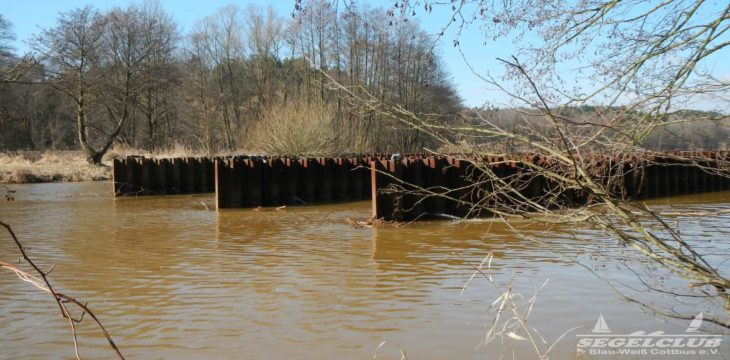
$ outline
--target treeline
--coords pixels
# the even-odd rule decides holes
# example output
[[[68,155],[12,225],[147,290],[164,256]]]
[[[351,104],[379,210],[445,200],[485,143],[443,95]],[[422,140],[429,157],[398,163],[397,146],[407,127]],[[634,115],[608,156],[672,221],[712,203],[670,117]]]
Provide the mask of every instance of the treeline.
[[[434,42],[415,21],[395,21],[391,11],[349,3],[339,8],[325,0],[298,2],[292,16],[285,18],[268,8],[227,6],[199,20],[184,34],[174,19],[158,2],[148,1],[102,12],[90,6],[59,14],[56,23],[29,39],[31,53],[22,58],[9,46],[13,39],[12,25],[0,15],[0,151],[15,150],[83,149],[90,162],[98,163],[108,149],[116,144],[152,151],[179,146],[209,153],[230,151],[304,155],[355,152],[407,152],[438,148],[431,138],[392,116],[381,104],[388,104],[418,115],[423,122],[458,124],[468,119],[470,125],[485,126],[485,121],[536,139],[554,135],[552,123],[541,117],[531,117],[522,109],[464,109],[439,57],[434,52]],[[661,120],[665,123],[643,139],[642,145],[656,149],[725,149],[730,133],[718,114],[684,111]],[[564,115],[579,122],[611,123],[619,113],[625,122],[629,115],[620,108],[582,107],[562,109]],[[519,151],[504,139],[485,137],[457,138],[449,131],[443,134],[455,143],[482,144],[491,150]],[[588,127],[572,126],[570,131],[593,131]]]
[[[286,19],[270,9],[228,6],[196,22],[191,31],[182,34],[174,18],[154,0],[102,12],[90,6],[60,14],[56,23],[30,39],[33,66],[12,80],[0,82],[0,144],[2,150],[83,148],[91,162],[99,162],[104,153],[116,143],[152,150],[179,145],[211,152],[226,150],[264,151],[274,153],[322,153],[368,151],[415,151],[430,143],[423,135],[372,108],[353,105],[352,95],[394,104],[415,113],[442,114],[458,112],[462,104],[428,38],[416,22],[391,22],[386,10],[355,6],[338,10],[328,1],[309,1]],[[21,60],[7,47],[12,37],[9,22],[0,19],[0,70],[9,73]],[[430,116],[428,121],[445,122],[450,120],[443,116]]]
[[[726,115],[716,112],[691,110],[682,110],[666,114],[660,117],[651,117],[647,113],[618,106],[584,106],[564,107],[553,109],[554,114],[565,120],[562,131],[570,137],[595,135],[599,128],[605,136],[597,136],[592,143],[582,144],[588,148],[592,148],[596,151],[619,151],[626,147],[640,146],[650,150],[727,150],[730,143],[730,118]],[[485,127],[497,128],[513,134],[519,135],[536,143],[548,139],[559,139],[560,135],[556,130],[553,122],[531,108],[487,108],[483,109],[463,109],[460,118],[454,123],[476,128]],[[458,146],[441,149],[448,152],[467,150],[476,145],[478,149],[490,152],[505,152],[534,151],[518,141],[508,138],[486,134],[468,136],[450,139]],[[621,141],[608,142],[604,139],[617,135],[616,129],[627,124],[637,124],[641,122],[653,122],[654,126],[651,131],[645,134],[633,133],[624,133],[619,136]]]

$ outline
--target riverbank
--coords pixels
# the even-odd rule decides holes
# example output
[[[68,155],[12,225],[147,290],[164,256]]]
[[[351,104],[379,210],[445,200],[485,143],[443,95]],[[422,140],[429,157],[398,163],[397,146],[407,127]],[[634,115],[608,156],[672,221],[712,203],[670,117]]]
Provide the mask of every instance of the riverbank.
[[[81,151],[55,151],[51,152],[23,151],[24,152],[0,153],[0,183],[10,184],[52,182],[66,182],[111,180],[111,168],[108,163],[101,166],[89,165]]]
[[[209,154],[181,146],[176,146],[169,149],[154,151],[154,152],[123,146],[115,146],[107,152],[103,159],[101,166],[89,165],[82,151],[26,151],[0,152],[0,184],[46,183],[50,182],[109,181],[112,177],[112,160],[116,158],[122,158],[132,155],[153,158],[169,158],[186,157],[209,156]],[[229,155],[232,153],[222,152],[218,155]]]

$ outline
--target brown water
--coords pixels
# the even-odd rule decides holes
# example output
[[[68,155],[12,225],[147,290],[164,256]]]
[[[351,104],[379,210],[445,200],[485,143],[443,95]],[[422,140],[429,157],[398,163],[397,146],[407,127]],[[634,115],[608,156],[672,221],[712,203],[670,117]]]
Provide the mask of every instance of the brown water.
[[[450,221],[423,222],[404,228],[354,228],[343,222],[346,217],[365,219],[369,216],[369,203],[311,206],[256,212],[251,210],[207,211],[199,202],[212,200],[212,196],[182,196],[112,199],[109,183],[14,185],[16,201],[0,203],[0,219],[11,224],[34,258],[45,266],[56,265],[51,279],[63,290],[90,303],[129,359],[332,359],[370,359],[381,342],[387,339],[377,358],[400,358],[399,349],[405,350],[410,359],[472,359],[511,358],[514,347],[518,358],[536,358],[524,342],[498,341],[477,349],[493,316],[485,310],[499,294],[477,278],[460,296],[462,286],[485,255],[492,251],[494,276],[503,284],[512,274],[516,291],[528,296],[548,278],[549,282],[534,308],[530,323],[550,342],[574,326],[583,326],[577,333],[588,333],[601,312],[613,332],[654,331],[683,332],[687,325],[684,321],[662,321],[617,298],[600,280],[570,259],[576,259],[617,280],[631,282],[633,275],[617,265],[619,261],[632,261],[632,251],[591,231],[575,229],[540,229],[527,226],[523,229],[546,242],[540,247],[517,237],[496,221],[454,223]],[[69,331],[49,297],[7,273],[0,273],[0,359],[57,358],[73,356]],[[711,261],[722,264],[730,246],[727,237],[729,215],[682,220],[682,230],[706,252],[718,254]],[[657,203],[659,209],[672,205],[695,210],[730,209],[730,193],[671,198]],[[92,358],[112,358],[112,354],[86,319],[81,330],[81,353]],[[552,358],[574,358],[576,339],[571,333],[552,354]],[[14,260],[19,256],[8,237],[0,235],[0,259]]]

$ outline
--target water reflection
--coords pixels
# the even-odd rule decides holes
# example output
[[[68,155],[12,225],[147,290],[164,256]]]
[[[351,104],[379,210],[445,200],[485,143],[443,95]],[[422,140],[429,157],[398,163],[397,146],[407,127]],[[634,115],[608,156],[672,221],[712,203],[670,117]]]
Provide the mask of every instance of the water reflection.
[[[551,283],[538,302],[531,322],[548,340],[579,324],[591,327],[601,311],[613,329],[631,331],[647,329],[684,331],[675,323],[658,325],[653,317],[615,298],[593,275],[564,258],[565,253],[600,268],[612,269],[614,259],[626,256],[623,247],[594,233],[568,228],[545,229],[522,223],[523,230],[545,241],[542,247],[514,236],[508,228],[498,222],[454,223],[448,221],[423,223],[403,228],[352,228],[343,219],[369,217],[369,203],[292,207],[284,209],[207,211],[199,202],[212,202],[211,196],[182,196],[112,199],[105,183],[43,185],[18,186],[17,201],[0,206],[0,218],[11,223],[43,264],[56,264],[53,280],[69,292],[90,301],[130,358],[368,358],[383,339],[392,340],[417,359],[480,358],[510,352],[510,344],[495,344],[475,352],[490,317],[483,310],[498,296],[478,279],[460,296],[464,282],[487,253],[494,253],[493,274],[503,282],[513,275],[516,289],[528,294],[548,277]],[[29,291],[4,273],[0,277],[0,358],[58,357],[58,349],[71,349],[65,323],[56,318],[44,295]],[[728,246],[710,230],[726,219],[693,221],[682,231],[707,240],[707,246]],[[83,332],[83,349],[92,357],[109,357],[101,339],[87,329]],[[574,355],[575,342],[570,338],[553,354],[558,358]],[[14,258],[14,248],[6,241],[0,241],[0,259]],[[724,195],[712,205],[704,204],[699,207],[723,208],[730,197]],[[519,348],[518,357],[532,358],[528,349]]]

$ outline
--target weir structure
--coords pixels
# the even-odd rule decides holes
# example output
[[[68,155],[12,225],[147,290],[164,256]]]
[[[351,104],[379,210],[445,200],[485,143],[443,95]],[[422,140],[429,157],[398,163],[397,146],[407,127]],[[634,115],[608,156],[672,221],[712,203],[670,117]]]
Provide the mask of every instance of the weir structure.
[[[209,193],[215,191],[215,176],[214,161],[221,157],[194,157],[159,159],[152,159],[139,156],[132,156],[122,159],[114,159],[112,166],[114,196],[164,195]]]
[[[218,209],[295,204],[304,204],[318,202],[334,202],[353,201],[370,199],[371,178],[368,163],[377,157],[300,158],[233,157],[232,158],[215,160],[216,205]]]
[[[301,158],[250,156],[209,157],[162,159],[135,157],[113,160],[114,196],[128,196],[215,193],[217,209],[371,200],[373,217],[378,219],[404,221],[438,215],[469,216],[485,215],[474,211],[469,205],[485,200],[502,185],[509,183],[511,189],[523,198],[548,207],[559,204],[571,206],[590,204],[593,199],[580,189],[561,189],[543,173],[565,165],[551,157],[529,154],[478,157],[472,156],[437,156],[425,154],[362,154],[333,158]],[[730,159],[728,151],[667,151],[640,155],[628,154],[611,156],[589,155],[577,159],[589,170],[591,179],[604,187],[615,197],[626,200],[638,200],[693,193],[718,191],[730,189],[730,178],[726,172]]]

